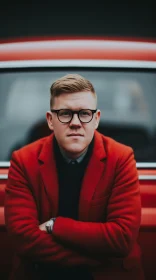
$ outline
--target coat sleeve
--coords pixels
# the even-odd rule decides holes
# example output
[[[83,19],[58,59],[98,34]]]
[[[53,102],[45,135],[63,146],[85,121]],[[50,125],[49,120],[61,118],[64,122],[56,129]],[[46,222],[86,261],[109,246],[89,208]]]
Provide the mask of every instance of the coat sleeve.
[[[107,217],[105,223],[88,222],[76,221],[68,218],[60,217],[57,218],[54,225],[53,235],[59,240],[70,246],[72,245],[78,248],[82,251],[87,252],[92,256],[97,254],[102,258],[106,256],[115,257],[126,257],[130,252],[134,243],[135,243],[137,238],[141,220],[141,208],[140,191],[137,170],[133,152],[131,148],[126,147],[122,156],[118,160],[116,166],[116,174],[111,194],[107,208]]]
[[[18,152],[14,152],[12,157],[11,164],[9,171],[8,180],[6,188],[5,203],[5,219],[7,230],[14,246],[16,253],[20,256],[26,259],[36,262],[51,262],[59,264],[64,266],[83,265],[94,266],[98,265],[98,261],[94,260],[71,249],[66,246],[59,244],[55,239],[55,238],[45,232],[40,230],[39,227],[38,215],[35,202],[25,175],[18,156]]]

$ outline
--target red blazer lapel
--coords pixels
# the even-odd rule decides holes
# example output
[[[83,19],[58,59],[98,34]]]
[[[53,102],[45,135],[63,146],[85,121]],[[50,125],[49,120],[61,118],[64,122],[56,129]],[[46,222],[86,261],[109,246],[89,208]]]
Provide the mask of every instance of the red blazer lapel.
[[[53,145],[53,140],[54,136],[52,133],[46,140],[43,146],[39,156],[38,158],[40,166],[40,171],[44,186],[50,203],[52,208],[53,215],[56,216],[58,211],[58,179],[56,165],[54,156]]]
[[[99,182],[105,167],[105,163],[104,159],[106,158],[106,153],[104,148],[103,141],[101,135],[97,132],[95,132],[94,146],[92,155],[86,170],[81,189],[79,205],[79,218],[82,222],[82,220],[88,220],[89,208],[90,204],[98,183]],[[43,146],[38,158],[40,166],[40,171],[44,186],[54,214],[54,216],[57,216],[58,208],[58,193],[59,189],[58,184],[58,179],[56,166],[53,149],[53,134],[47,138]]]
[[[106,158],[106,153],[104,147],[103,141],[101,135],[97,132],[95,132],[94,146],[92,155],[87,167],[83,181],[83,182],[80,195],[79,208],[79,219],[82,221],[87,221],[88,219],[89,210],[90,202],[91,201],[93,196],[96,189],[96,187],[103,173],[105,167],[105,163],[104,159]]]

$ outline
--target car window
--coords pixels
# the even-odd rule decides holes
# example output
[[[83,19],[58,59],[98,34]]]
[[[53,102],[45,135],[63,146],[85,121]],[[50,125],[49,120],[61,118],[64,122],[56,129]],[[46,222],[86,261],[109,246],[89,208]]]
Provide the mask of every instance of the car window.
[[[69,73],[78,73],[91,81],[94,86],[98,96],[98,107],[101,111],[101,120],[98,130],[105,135],[111,137],[120,142],[130,146],[134,149],[137,162],[156,161],[156,113],[155,109],[156,99],[156,76],[155,72],[137,71],[105,70],[97,70],[69,71],[43,70],[20,71],[0,72],[0,161],[9,161],[13,151],[40,138],[50,134],[46,121],[45,115],[47,110],[49,110],[50,88],[51,84],[57,79],[62,76]]]

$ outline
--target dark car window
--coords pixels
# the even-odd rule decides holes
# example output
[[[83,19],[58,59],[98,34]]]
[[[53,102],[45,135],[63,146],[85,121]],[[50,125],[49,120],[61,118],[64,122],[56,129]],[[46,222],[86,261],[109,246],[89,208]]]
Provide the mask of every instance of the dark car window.
[[[14,72],[0,72],[0,161],[9,161],[13,151],[46,135],[50,134],[46,121],[45,116],[46,111],[49,110],[50,88],[51,84],[58,78],[68,73],[78,73],[89,79],[95,87],[98,97],[98,107],[101,111],[101,120],[98,130],[104,134],[113,138],[120,142],[130,146],[134,149],[136,160],[139,162],[151,162],[156,161],[156,91],[156,74],[153,72],[125,71],[117,70],[107,71],[103,70],[69,71],[58,71],[50,70],[18,71]]]

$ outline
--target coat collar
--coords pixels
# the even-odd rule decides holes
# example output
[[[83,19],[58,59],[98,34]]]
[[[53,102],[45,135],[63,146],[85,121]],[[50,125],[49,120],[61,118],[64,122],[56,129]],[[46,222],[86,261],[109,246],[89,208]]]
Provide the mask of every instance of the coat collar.
[[[93,196],[97,185],[100,179],[104,169],[105,163],[104,159],[106,158],[106,152],[104,147],[103,138],[101,134],[96,131],[94,136],[94,144],[92,154],[85,173],[82,185],[80,194],[79,209],[79,220],[87,220],[88,216],[89,208],[89,203]],[[54,138],[54,134],[52,134],[46,138],[38,158],[40,165],[40,170],[45,189],[52,208],[53,216],[57,216],[58,208],[58,179],[55,159],[53,149]]]
[[[103,136],[99,133],[96,131],[94,136],[94,144],[92,154],[90,160],[86,169],[85,176],[84,176],[80,194],[79,207],[79,219],[82,221],[88,220],[90,205],[90,201],[91,201],[94,194],[97,186],[100,180],[102,175],[105,168],[106,151],[105,150],[103,140]]]
[[[56,166],[54,154],[53,150],[54,138],[54,134],[49,135],[51,136],[46,137],[40,153],[38,158],[40,166],[40,171],[42,179],[48,199],[50,203],[51,207],[51,212],[53,213],[53,217],[56,217],[58,209],[58,179]]]

